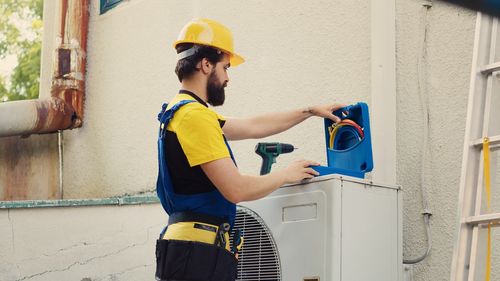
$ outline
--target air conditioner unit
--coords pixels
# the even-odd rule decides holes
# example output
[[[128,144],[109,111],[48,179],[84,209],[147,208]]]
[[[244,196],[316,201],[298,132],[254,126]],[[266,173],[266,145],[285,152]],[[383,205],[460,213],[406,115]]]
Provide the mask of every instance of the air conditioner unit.
[[[262,280],[307,281],[395,281],[402,280],[402,211],[401,189],[397,186],[379,185],[366,180],[336,175],[329,175],[316,178],[302,184],[284,186],[261,200],[244,203],[238,206],[235,227],[244,230],[244,243],[238,267],[238,280],[258,281]]]

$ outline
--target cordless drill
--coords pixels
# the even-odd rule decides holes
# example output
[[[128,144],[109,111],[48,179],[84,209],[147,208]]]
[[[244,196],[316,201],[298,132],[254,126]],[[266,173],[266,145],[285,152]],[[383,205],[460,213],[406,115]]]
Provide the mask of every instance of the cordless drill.
[[[255,152],[260,156],[261,156],[263,160],[260,172],[260,175],[268,174],[270,172],[272,164],[276,162],[276,157],[284,153],[290,153],[295,149],[293,145],[284,143],[271,142],[273,143],[258,143],[255,148]]]

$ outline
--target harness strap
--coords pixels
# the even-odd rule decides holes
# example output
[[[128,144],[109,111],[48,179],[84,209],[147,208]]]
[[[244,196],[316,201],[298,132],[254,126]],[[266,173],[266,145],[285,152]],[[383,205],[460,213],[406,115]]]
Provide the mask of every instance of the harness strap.
[[[227,220],[222,218],[205,214],[190,212],[175,212],[169,216],[169,219],[168,224],[174,224],[180,222],[196,222],[205,223],[207,224],[219,226],[225,223],[227,223]]]
[[[166,124],[172,119],[175,112],[181,107],[186,104],[196,101],[192,100],[181,100],[181,101],[172,106],[169,110],[166,109],[168,105],[169,104],[165,103],[162,105],[162,109],[158,115],[158,119],[161,123],[159,131],[159,137],[164,139],[165,135],[166,130],[167,132]]]

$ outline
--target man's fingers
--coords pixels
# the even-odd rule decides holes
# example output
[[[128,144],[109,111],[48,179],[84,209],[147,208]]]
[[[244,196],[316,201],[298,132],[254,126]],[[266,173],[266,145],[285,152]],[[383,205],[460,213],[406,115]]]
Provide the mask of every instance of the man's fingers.
[[[319,166],[320,164],[319,162],[310,160],[299,160],[299,162],[302,162],[303,167],[315,166]]]
[[[337,116],[332,113],[338,110],[347,106],[348,105],[342,104],[334,104],[332,108],[331,109],[331,115],[330,119],[335,123],[338,123],[342,120]]]
[[[303,178],[306,179],[310,179],[314,178],[314,175],[309,174],[305,174],[307,175]]]
[[[315,170],[311,168],[307,168],[306,170],[306,174],[307,173],[311,175],[320,175],[318,174],[320,173]]]
[[[339,123],[341,120],[340,118],[332,113],[329,118],[330,119],[335,123]]]
[[[301,160],[301,165],[304,169],[304,172],[312,177],[315,175],[319,175],[319,173],[310,166],[319,166],[320,164],[319,162],[310,160]]]

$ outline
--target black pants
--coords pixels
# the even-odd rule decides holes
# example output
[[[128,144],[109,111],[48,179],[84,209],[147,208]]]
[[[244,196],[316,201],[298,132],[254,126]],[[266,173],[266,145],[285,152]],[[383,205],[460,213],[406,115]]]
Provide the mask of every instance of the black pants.
[[[156,246],[156,259],[157,263],[156,272],[156,280],[167,281],[235,281],[237,272],[237,260],[232,253],[220,247],[213,245],[199,242],[191,241],[169,240],[159,239]]]

